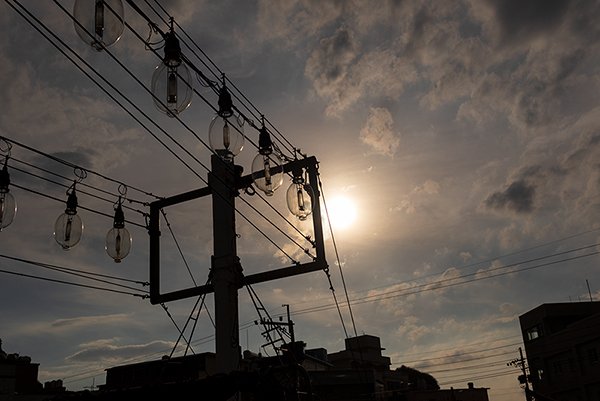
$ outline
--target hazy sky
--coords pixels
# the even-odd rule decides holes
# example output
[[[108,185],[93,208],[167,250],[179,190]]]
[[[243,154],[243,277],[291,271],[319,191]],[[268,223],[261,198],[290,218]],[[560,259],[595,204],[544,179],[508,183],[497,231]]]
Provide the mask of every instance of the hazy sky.
[[[358,333],[378,335],[395,368],[404,364],[429,372],[445,387],[465,387],[468,380],[489,388],[492,400],[522,399],[515,370],[505,364],[517,356],[521,341],[518,316],[543,303],[588,300],[587,278],[594,300],[600,299],[598,264],[600,201],[600,4],[596,1],[501,0],[425,1],[284,1],[160,1],[177,23],[293,145],[318,158],[326,201],[341,196],[356,206],[356,221],[334,233]],[[54,221],[64,210],[64,200],[66,188],[15,169],[25,170],[67,186],[74,177],[71,169],[15,144],[9,161],[12,183],[37,192],[11,187],[19,206],[14,223],[0,233],[0,270],[106,287],[100,283],[5,258],[12,257],[142,281],[148,280],[148,238],[141,213],[153,198],[134,189],[164,197],[204,186],[210,157],[207,130],[213,111],[197,94],[179,122],[158,112],[150,96],[107,52],[96,52],[77,37],[71,19],[55,2],[26,1],[21,4],[138,107],[142,114],[109,89],[144,126],[137,122],[9,6],[14,1],[1,2],[0,69],[0,135],[128,184],[129,209],[125,211],[134,240],[131,255],[116,265],[102,249],[112,219],[80,208],[85,227],[81,244],[65,253],[52,238]],[[63,378],[69,390],[104,381],[104,368],[132,361],[155,359],[169,353],[179,334],[163,308],[136,297],[2,273],[0,277],[0,333],[5,351],[31,356],[40,365],[40,381]],[[283,313],[282,304],[290,304],[297,336],[312,348],[343,349],[344,335],[325,274],[318,272],[254,286],[264,305],[275,315]],[[256,227],[294,258],[303,251],[247,205],[253,205],[293,238],[299,235],[259,198],[244,194],[238,204],[238,250],[245,273],[289,265],[289,261]],[[210,199],[166,209],[171,228],[198,284],[206,281],[212,251]],[[109,52],[147,86],[159,59],[127,28]],[[174,289],[193,285],[165,221],[162,226],[164,287]],[[119,185],[91,173],[82,183],[108,192],[89,191],[107,200],[79,193],[79,205],[111,215]],[[256,352],[264,342],[252,321],[257,317],[245,290],[240,290],[240,342]],[[206,312],[202,312],[193,339],[195,352],[214,350],[213,329]],[[327,234],[327,256],[338,301],[345,300],[331,237]],[[168,303],[168,311],[181,328],[196,299]],[[148,25],[127,5],[124,18],[144,41],[149,35]],[[139,6],[165,31],[164,15],[152,0]],[[249,141],[236,160],[248,173],[256,150]],[[202,54],[187,38],[183,51],[207,75],[215,79],[197,57]],[[286,183],[268,200],[283,214]],[[194,82],[196,90],[216,107],[216,95]],[[347,331],[354,335],[347,308],[342,307]],[[189,165],[189,169],[151,135],[150,131]],[[246,125],[246,135],[256,143],[257,131]],[[71,12],[73,1],[56,1]]]

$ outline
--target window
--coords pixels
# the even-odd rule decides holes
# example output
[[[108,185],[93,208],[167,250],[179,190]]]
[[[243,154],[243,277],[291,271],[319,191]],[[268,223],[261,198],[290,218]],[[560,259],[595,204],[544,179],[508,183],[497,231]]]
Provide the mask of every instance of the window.
[[[542,381],[544,377],[544,373],[543,369],[537,369],[536,372],[537,379],[540,381]]]
[[[542,333],[541,331],[541,327],[539,325],[531,328],[526,331],[526,337],[528,341],[535,339],[540,337]]]

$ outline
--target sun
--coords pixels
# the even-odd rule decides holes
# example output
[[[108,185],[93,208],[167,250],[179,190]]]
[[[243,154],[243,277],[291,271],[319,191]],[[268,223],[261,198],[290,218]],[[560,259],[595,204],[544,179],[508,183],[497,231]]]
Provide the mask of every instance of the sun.
[[[357,208],[355,202],[351,199],[345,196],[336,196],[327,202],[327,209],[330,221],[333,229],[343,230],[350,229],[356,221],[357,217]]]

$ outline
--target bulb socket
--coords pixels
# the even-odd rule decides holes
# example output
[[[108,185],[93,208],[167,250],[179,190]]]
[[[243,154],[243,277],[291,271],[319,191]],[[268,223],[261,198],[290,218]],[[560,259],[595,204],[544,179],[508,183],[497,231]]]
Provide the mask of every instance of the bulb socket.
[[[233,115],[233,104],[231,95],[227,89],[225,85],[220,88],[219,93],[218,105],[219,107],[219,116],[227,118]]]
[[[7,164],[6,161],[3,167],[1,171],[0,169],[0,193],[5,193],[9,192],[10,178],[10,176],[8,172]]]
[[[77,210],[76,209],[78,205],[78,201],[76,195],[74,187],[73,189],[68,195],[67,201],[66,204],[65,214],[69,215],[73,215],[77,214]]]
[[[273,151],[273,145],[269,134],[266,128],[264,126],[260,129],[259,136],[259,153],[262,155],[270,155]]]
[[[182,61],[181,56],[181,49],[179,41],[174,32],[169,32],[165,34],[165,41],[164,52],[165,56],[163,62],[167,65],[172,67],[176,67],[180,65]]]
[[[125,226],[125,220],[124,213],[122,209],[121,203],[119,203],[115,209],[115,212],[113,226],[115,228],[124,228]]]

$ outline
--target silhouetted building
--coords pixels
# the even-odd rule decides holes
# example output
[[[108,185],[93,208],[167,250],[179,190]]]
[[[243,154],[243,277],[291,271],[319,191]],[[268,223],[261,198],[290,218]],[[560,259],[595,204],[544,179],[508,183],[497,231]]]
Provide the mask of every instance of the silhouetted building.
[[[136,387],[141,387],[151,385],[194,381],[205,378],[215,373],[215,357],[214,353],[203,353],[187,356],[170,358],[166,357],[160,360],[150,361],[132,364],[113,367],[106,370],[106,384],[100,387],[106,390],[113,390]]]
[[[395,370],[390,370],[391,361],[389,357],[383,356],[379,338],[371,335],[363,335],[352,338],[345,339],[345,349],[336,353],[327,354],[326,360],[331,366],[324,370],[312,371],[307,367],[308,373],[311,379],[312,390],[319,400],[326,401],[361,400],[392,401],[488,401],[487,388],[475,388],[471,382],[467,389],[440,389],[436,379],[431,375],[403,365]]]
[[[37,381],[38,373],[38,368],[39,364],[31,362],[31,358],[27,356],[21,356],[15,353],[8,354],[2,350],[2,342],[0,339],[0,395],[25,394],[34,394],[41,393],[42,389],[42,385]]]
[[[600,401],[600,302],[578,302],[576,303],[554,303],[541,305],[520,316],[520,322],[530,373],[530,379],[534,393],[559,401]]]
[[[417,390],[406,393],[405,398],[406,401],[487,401],[489,400],[487,392],[487,388],[475,388],[472,383],[468,383],[468,389],[452,389],[429,390]]]
[[[488,401],[486,388],[473,388],[440,390],[437,382],[433,376],[405,366],[390,371],[391,359],[383,355],[379,337],[366,335],[345,339],[345,350],[329,354],[324,348],[304,350],[305,344],[299,341],[286,344],[279,356],[265,357],[248,351],[244,352],[239,371],[224,375],[215,374],[215,353],[208,353],[170,358],[114,367],[107,369],[106,383],[93,395],[97,401],[141,399],[149,397],[166,396],[170,399],[180,399],[187,393],[201,394],[204,400],[224,400],[239,392],[243,401],[304,399],[299,395],[311,393],[315,400],[326,401],[370,400],[375,401]],[[57,397],[56,401],[88,400],[89,393],[82,393],[77,396]]]

